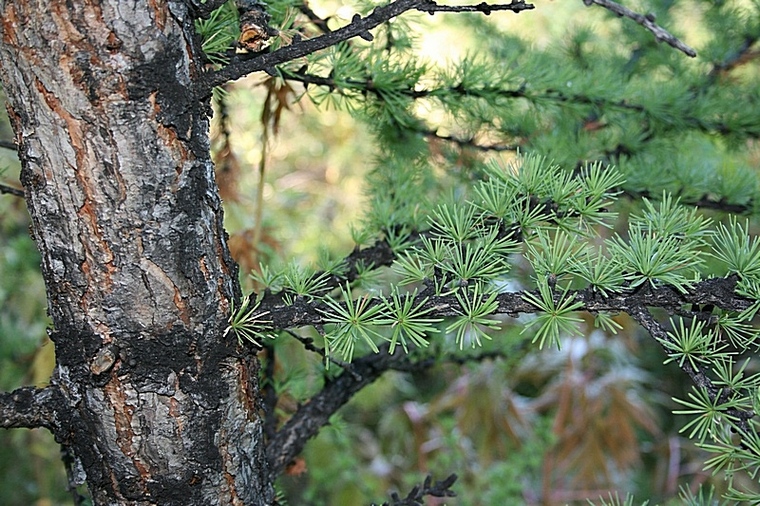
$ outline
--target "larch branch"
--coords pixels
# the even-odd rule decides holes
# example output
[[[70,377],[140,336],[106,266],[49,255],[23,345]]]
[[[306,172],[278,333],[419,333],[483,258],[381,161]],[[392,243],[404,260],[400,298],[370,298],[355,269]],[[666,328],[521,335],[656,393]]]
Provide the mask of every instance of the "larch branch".
[[[62,405],[61,393],[57,387],[50,386],[42,388],[27,386],[16,389],[12,392],[0,393],[0,428],[38,428],[43,427],[55,432],[59,430],[58,413]]]
[[[298,41],[269,53],[265,53],[244,61],[235,62],[217,71],[208,73],[199,83],[198,95],[202,97],[209,95],[214,87],[254,72],[263,70],[273,74],[275,66],[309,55],[355,37],[361,37],[371,41],[370,30],[391,19],[411,10],[415,10],[432,14],[436,12],[481,12],[487,14],[499,10],[509,10],[515,13],[535,8],[532,4],[528,4],[521,0],[514,0],[509,4],[488,4],[482,3],[476,6],[452,7],[438,4],[431,0],[397,0],[387,5],[377,8],[363,19],[358,13],[348,25],[312,39]]]
[[[724,391],[716,386],[708,376],[705,371],[693,366],[688,360],[684,360],[679,366],[682,371],[688,375],[694,385],[705,390],[711,400],[719,399],[721,395],[724,395]],[[640,306],[629,313],[632,317],[638,323],[653,337],[660,343],[673,340],[659,322],[655,319],[647,308]],[[731,408],[726,412],[736,420],[736,424],[739,429],[746,434],[752,434],[753,429],[748,421],[755,416],[754,411]]]
[[[738,278],[734,275],[724,278],[711,278],[694,284],[683,293],[668,285],[653,287],[647,284],[642,288],[604,296],[592,288],[587,288],[568,292],[565,297],[571,297],[582,304],[579,311],[600,312],[622,312],[630,314],[639,307],[656,307],[673,312],[680,311],[684,306],[697,305],[710,305],[729,311],[740,312],[750,307],[753,301],[734,292]],[[324,306],[319,302],[306,302],[300,299],[291,304],[287,304],[276,294],[269,294],[262,301],[257,311],[268,312],[272,320],[269,325],[275,329],[285,329],[306,326],[316,326],[325,324]],[[422,292],[417,295],[413,305],[429,311],[429,318],[461,316],[462,310],[455,295],[434,296]],[[505,292],[497,295],[498,308],[496,314],[515,316],[521,313],[531,314],[541,311],[522,297],[528,292]],[[377,299],[374,304],[381,303]]]
[[[273,479],[280,475],[295,457],[301,453],[307,441],[318,433],[319,429],[328,423],[330,417],[362,389],[372,383],[396,364],[409,361],[409,357],[399,352],[391,356],[388,351],[388,343],[380,347],[379,353],[362,357],[352,362],[352,373],[344,372],[334,379],[327,380],[324,388],[305,403],[301,405],[295,413],[267,444],[267,456],[270,467],[270,477]]]
[[[0,194],[7,194],[19,197],[24,197],[24,190],[0,183]]]
[[[619,16],[629,18],[642,26],[652,33],[658,41],[662,41],[679,50],[691,57],[696,57],[697,53],[694,49],[682,42],[676,37],[666,30],[655,23],[654,15],[650,14],[644,15],[638,13],[630,9],[611,0],[583,0],[585,5],[590,6],[595,4],[605,8]]]
[[[373,382],[387,371],[413,372],[423,370],[441,362],[428,358],[418,360],[400,352],[390,356],[387,343],[379,347],[379,353],[366,355],[353,361],[348,369],[335,378],[327,380],[324,388],[299,407],[297,411],[268,442],[267,451],[271,478],[276,478],[303,449],[307,441],[329,422],[329,418],[351,399],[356,393]],[[684,312],[681,308],[686,305],[711,305],[740,312],[750,306],[751,301],[734,293],[737,281],[736,275],[725,278],[714,278],[697,283],[684,294],[669,286],[655,287],[649,286],[626,293],[605,297],[591,289],[580,290],[566,294],[583,304],[581,311],[626,312],[657,340],[669,339],[667,333],[651,314],[648,307],[658,307],[674,312]],[[303,302],[275,310],[273,314],[283,313],[288,326],[321,325],[323,314]],[[515,316],[519,313],[534,313],[540,310],[524,299],[524,291],[499,294],[497,313]],[[453,296],[428,297],[425,307],[432,310],[428,315],[433,317],[462,315],[460,305]],[[706,389],[712,399],[721,393],[704,372],[693,368],[686,362],[681,367],[695,385]],[[444,361],[459,363],[505,357],[501,351],[466,357],[444,357]],[[747,433],[751,430],[747,421],[753,413],[733,409],[732,414],[738,421],[738,426]],[[702,314],[699,308],[691,310],[692,316]],[[415,304],[423,302],[424,294],[419,296]]]
[[[7,140],[0,140],[0,148],[8,149],[11,150],[16,151],[17,149],[15,142]]]

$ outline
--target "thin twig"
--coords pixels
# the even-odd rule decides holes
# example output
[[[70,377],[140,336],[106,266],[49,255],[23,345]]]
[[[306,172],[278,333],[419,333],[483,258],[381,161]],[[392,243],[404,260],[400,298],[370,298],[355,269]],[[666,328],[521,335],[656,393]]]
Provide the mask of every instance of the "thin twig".
[[[7,140],[0,140],[0,148],[3,148],[16,151],[17,149],[15,142]]]
[[[327,23],[327,19],[324,19],[320,17],[310,8],[306,2],[302,4],[297,8],[308,18],[310,22],[316,26],[323,33],[328,33],[332,32]]]
[[[301,336],[293,331],[286,329],[285,332],[303,345],[306,350],[317,354],[328,361],[345,370],[350,374],[352,374],[356,380],[360,380],[361,378],[357,372],[353,370],[352,364],[330,356],[327,356],[323,348],[315,346],[312,338],[305,337]]]
[[[315,38],[298,41],[269,53],[265,52],[253,58],[232,63],[217,71],[210,72],[203,77],[198,84],[198,96],[208,96],[214,87],[254,72],[263,70],[271,74],[275,73],[275,66],[298,59],[355,37],[360,37],[371,40],[372,36],[370,30],[391,19],[411,10],[433,13],[438,12],[482,12],[486,14],[499,10],[510,10],[516,13],[534,8],[533,4],[528,4],[521,0],[514,0],[509,4],[495,4],[491,5],[482,3],[476,6],[467,6],[453,7],[440,5],[431,0],[397,0],[387,5],[378,7],[363,19],[358,13],[348,25]]]
[[[643,306],[639,306],[628,312],[635,321],[636,321],[654,338],[665,348],[664,343],[673,340],[659,322],[658,323],[649,310]],[[680,369],[688,375],[694,385],[705,390],[712,401],[719,400],[721,395],[725,395],[724,389],[718,388],[708,376],[705,371],[693,366],[689,360],[684,360],[680,365]],[[750,410],[743,410],[735,408],[731,408],[726,411],[729,416],[734,419],[737,427],[744,433],[749,435],[753,434],[753,429],[748,420],[754,417],[755,413]],[[725,398],[720,400],[725,403]]]
[[[23,190],[3,184],[0,184],[0,194],[7,194],[12,195],[23,198],[25,195]]]
[[[499,152],[508,151],[512,152],[517,150],[520,146],[508,144],[481,144],[476,142],[474,138],[465,139],[450,135],[439,134],[437,130],[420,128],[413,128],[411,130],[427,138],[441,140],[455,144],[462,148],[470,148],[484,152]]]
[[[587,7],[595,4],[607,9],[619,16],[627,17],[644,27],[654,35],[657,41],[662,41],[679,50],[691,57],[696,57],[697,53],[694,49],[682,42],[677,38],[666,30],[655,23],[655,18],[653,14],[642,15],[631,10],[611,0],[582,0]]]
[[[735,203],[729,202],[722,198],[717,200],[706,194],[697,199],[681,197],[681,203],[686,206],[690,206],[741,215],[751,213],[754,209],[754,203],[751,198],[747,203]],[[647,191],[636,191],[620,188],[621,194],[633,201],[644,198],[651,199],[655,198]]]
[[[758,56],[758,52],[751,50],[752,46],[758,41],[758,36],[746,36],[741,45],[732,52],[723,60],[718,62],[714,62],[713,67],[708,74],[708,79],[712,80],[722,73],[728,72]]]
[[[334,378],[328,378],[324,387],[307,402],[301,405],[293,415],[268,443],[266,450],[269,466],[270,477],[274,479],[279,476],[294,458],[301,453],[307,441],[329,422],[329,418],[361,390],[376,380],[395,363],[409,359],[404,354],[389,355],[387,343],[379,347],[379,353],[357,358],[352,364],[357,376],[346,372]]]

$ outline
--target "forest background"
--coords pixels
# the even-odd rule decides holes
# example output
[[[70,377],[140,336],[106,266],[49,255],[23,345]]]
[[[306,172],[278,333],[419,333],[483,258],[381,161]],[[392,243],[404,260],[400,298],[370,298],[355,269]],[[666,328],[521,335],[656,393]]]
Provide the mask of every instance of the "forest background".
[[[629,493],[644,501],[679,504],[681,488],[694,491],[702,484],[724,487],[722,477],[703,470],[707,455],[680,433],[686,418],[672,415],[673,397],[686,398],[691,385],[674,362],[663,365],[663,350],[629,317],[615,317],[616,333],[595,327],[592,317],[584,318],[582,336],[563,337],[561,349],[532,345],[520,336],[524,326],[507,319],[476,349],[463,351],[459,358],[413,374],[389,373],[356,396],[307,447],[302,459],[280,480],[279,487],[292,504],[366,504],[386,498],[388,490],[406,490],[429,474],[440,479],[457,472],[458,504],[565,503]],[[486,134],[476,138],[441,109],[423,106],[415,112],[436,128],[419,134],[451,189],[468,182],[490,161],[505,164],[516,160],[518,143],[523,152],[545,154],[566,165],[588,157],[607,129],[603,118],[587,115],[581,98],[588,89],[598,95],[621,79],[619,71],[663,81],[683,73],[715,72],[715,85],[758,82],[758,4],[754,2],[651,1],[630,5],[639,12],[656,12],[656,20],[700,52],[695,60],[653,39],[652,35],[634,23],[575,1],[536,2],[537,9],[527,13],[435,15],[405,14],[402,22],[420,37],[410,47],[419,58],[444,67],[504,50],[505,62],[564,85],[568,103],[544,105],[548,117],[564,106],[578,109],[573,128],[558,127],[554,136],[541,131],[540,116],[534,117],[537,136],[509,146]],[[376,160],[388,156],[371,119],[313,88],[305,95],[303,85],[260,73],[226,86],[216,94],[213,141],[232,254],[242,267],[244,288],[257,289],[256,281],[247,275],[262,263],[310,265],[347,255],[354,247],[368,203],[366,180]],[[708,210],[702,211],[720,221],[727,209],[755,218],[756,172],[760,158],[755,124],[734,136],[693,125],[672,125],[686,134],[649,141],[643,133],[630,147],[634,156],[637,141],[649,158],[650,173],[626,173],[625,196],[616,203],[621,231],[642,194],[657,199],[665,189]],[[28,216],[22,199],[4,194],[0,200],[0,389],[8,391],[25,384],[44,385],[54,365],[53,349],[46,337],[46,303],[38,255],[28,233]],[[68,498],[59,448],[44,430],[0,431],[0,496],[4,505],[65,504]],[[278,408],[286,414],[311,393],[324,372],[324,361],[293,339],[278,338],[267,345],[276,346]],[[308,4],[317,15],[348,21],[356,8],[327,0]],[[2,183],[17,186],[18,164],[11,149],[1,151]],[[748,101],[746,115],[760,117],[760,104]],[[0,139],[13,139],[6,119],[0,127]],[[364,290],[385,281],[368,277]],[[522,264],[522,278],[530,279],[530,268]],[[647,99],[668,102],[668,95]],[[297,15],[286,7],[282,16]]]

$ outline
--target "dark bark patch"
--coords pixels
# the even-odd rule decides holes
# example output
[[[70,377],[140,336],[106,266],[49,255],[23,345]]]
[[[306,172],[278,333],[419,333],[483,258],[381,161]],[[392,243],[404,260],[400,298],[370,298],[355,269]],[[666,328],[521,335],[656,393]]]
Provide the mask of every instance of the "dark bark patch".
[[[156,102],[159,107],[158,119],[165,126],[174,128],[178,137],[184,141],[189,140],[192,132],[193,122],[193,90],[181,75],[176,63],[183,60],[183,56],[178,48],[168,44],[150,61],[137,66],[129,77],[128,82],[128,95],[130,100],[147,100],[153,92],[157,92]]]

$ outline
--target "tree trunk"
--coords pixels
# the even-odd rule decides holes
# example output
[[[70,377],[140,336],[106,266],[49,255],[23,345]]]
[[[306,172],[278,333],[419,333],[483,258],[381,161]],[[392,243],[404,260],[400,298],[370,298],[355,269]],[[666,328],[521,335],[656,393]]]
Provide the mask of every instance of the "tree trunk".
[[[257,360],[238,357],[235,338],[222,338],[231,299],[239,294],[236,267],[228,253],[208,142],[208,103],[193,90],[202,66],[185,2],[104,0],[52,1],[0,0],[2,15],[0,65],[22,166],[22,181],[32,221],[32,232],[41,252],[58,365],[51,382],[64,393],[53,432],[75,454],[79,478],[86,481],[96,504],[272,504],[272,488],[267,478],[258,399]]]

